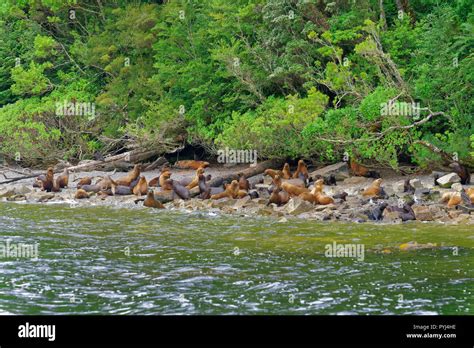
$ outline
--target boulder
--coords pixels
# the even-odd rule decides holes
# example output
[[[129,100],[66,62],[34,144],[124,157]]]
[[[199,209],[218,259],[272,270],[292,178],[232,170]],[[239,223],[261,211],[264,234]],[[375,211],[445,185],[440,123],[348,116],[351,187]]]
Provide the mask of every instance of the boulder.
[[[415,179],[417,178],[410,180],[410,184],[416,189],[421,188],[423,188],[423,184],[420,179]]]
[[[285,205],[285,209],[286,213],[293,215],[298,215],[302,213],[310,211],[314,209],[314,205],[297,197],[293,197],[295,198],[291,198],[289,202]]]
[[[455,191],[459,192],[461,191],[463,187],[461,183],[454,183],[453,185],[452,183],[451,189],[455,190]]]
[[[385,210],[383,213],[383,221],[386,222],[400,222],[401,220],[399,213],[400,212],[395,211],[389,212]]]
[[[442,187],[445,188],[449,188],[455,183],[460,183],[461,181],[460,177],[455,173],[450,173],[448,174],[443,176],[437,179],[437,183]]]
[[[16,186],[14,189],[16,194],[23,195],[31,192],[33,190],[25,185],[20,185],[22,186]]]
[[[413,212],[414,210],[416,220],[425,221],[433,221],[434,219],[431,211],[429,207],[427,206],[413,206]]]
[[[5,188],[0,190],[0,198],[9,197],[14,195],[15,194],[15,190],[11,188]]]
[[[340,162],[335,164],[323,167],[310,173],[310,177],[314,179],[316,176],[320,175],[324,177],[328,176],[332,174],[334,175],[337,181],[341,181],[347,178],[349,178],[349,171],[348,166],[346,162]]]
[[[394,192],[399,194],[404,192],[404,182],[403,180],[395,182],[392,186],[392,188]]]

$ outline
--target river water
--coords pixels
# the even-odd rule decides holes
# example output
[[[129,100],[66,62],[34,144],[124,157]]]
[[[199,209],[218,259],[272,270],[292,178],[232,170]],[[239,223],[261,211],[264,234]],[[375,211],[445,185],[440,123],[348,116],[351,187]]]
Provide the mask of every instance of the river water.
[[[0,203],[0,264],[0,314],[406,314],[474,314],[474,236],[471,226],[411,223],[401,225],[325,223],[296,219],[282,221],[272,218],[222,215],[205,212],[187,212],[107,207],[71,207],[67,205],[45,205]],[[353,257],[328,257],[327,246],[335,243],[363,246],[363,253]],[[10,247],[19,243],[37,245],[38,255],[14,255],[6,253],[7,242]],[[410,241],[437,244],[435,248],[402,251],[399,246]]]

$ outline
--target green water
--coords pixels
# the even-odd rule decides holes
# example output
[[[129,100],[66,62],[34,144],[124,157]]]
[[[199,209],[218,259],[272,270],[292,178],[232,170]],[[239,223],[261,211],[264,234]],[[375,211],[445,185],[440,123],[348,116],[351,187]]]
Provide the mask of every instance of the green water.
[[[299,219],[282,222],[272,218],[254,218],[194,212],[162,211],[142,208],[130,209],[102,207],[72,208],[66,205],[31,205],[2,203],[0,207],[0,243],[38,243],[38,257],[34,259],[5,257],[0,259],[0,313],[25,314],[470,314],[474,314],[474,235],[470,226],[409,223],[400,225],[321,223]],[[363,244],[364,261],[346,257],[332,258],[325,256],[325,245],[334,243]],[[407,251],[399,251],[399,245],[410,241],[438,244],[439,248]]]

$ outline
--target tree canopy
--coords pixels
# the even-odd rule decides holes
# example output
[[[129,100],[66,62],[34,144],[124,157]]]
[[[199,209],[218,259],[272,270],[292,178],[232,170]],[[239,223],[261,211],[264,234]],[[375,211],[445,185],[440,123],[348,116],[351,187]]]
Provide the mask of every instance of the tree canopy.
[[[24,164],[33,165],[58,159],[77,160],[90,158],[95,152],[111,153],[125,147],[144,146],[165,152],[183,143],[199,144],[211,152],[224,147],[257,150],[260,158],[303,157],[329,162],[341,159],[344,153],[396,169],[402,162],[425,167],[441,159],[419,142],[428,142],[457,157],[470,161],[474,139],[474,101],[472,97],[474,74],[474,3],[469,0],[314,0],[246,0],[166,1],[4,0],[0,7],[0,155],[13,159],[19,153]],[[94,114],[57,114],[58,104],[89,103],[94,105]]]

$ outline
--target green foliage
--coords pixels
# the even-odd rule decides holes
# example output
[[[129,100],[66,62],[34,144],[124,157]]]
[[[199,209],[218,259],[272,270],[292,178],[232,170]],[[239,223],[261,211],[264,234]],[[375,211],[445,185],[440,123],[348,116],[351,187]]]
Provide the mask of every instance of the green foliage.
[[[425,148],[415,144],[416,140],[425,140],[450,153],[457,152],[462,159],[470,159],[474,132],[472,87],[474,78],[474,15],[471,0],[434,1],[409,0],[409,15],[399,19],[397,3],[384,1],[387,29],[379,17],[380,1],[234,0],[140,2],[124,0],[105,2],[74,0],[4,0],[0,7],[0,153],[9,156],[20,150],[26,163],[35,164],[41,159],[82,159],[123,140],[165,151],[183,142],[204,144],[207,148],[224,147],[258,150],[260,157],[312,157],[328,162],[339,160],[345,151],[361,159],[397,168],[401,160],[426,167],[440,159]],[[420,117],[426,117],[430,111],[443,113],[420,125],[410,126],[416,119],[409,115],[382,115],[380,105],[398,96],[398,101],[419,102],[423,110]],[[95,103],[94,117],[56,115],[56,102]]]

